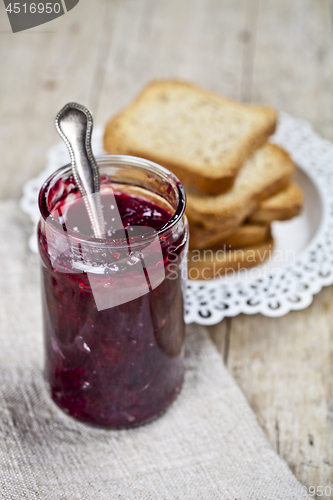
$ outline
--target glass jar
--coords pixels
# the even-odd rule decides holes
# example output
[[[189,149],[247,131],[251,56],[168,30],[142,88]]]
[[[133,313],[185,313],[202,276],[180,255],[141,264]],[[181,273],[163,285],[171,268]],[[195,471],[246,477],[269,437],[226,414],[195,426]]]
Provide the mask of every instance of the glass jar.
[[[102,204],[117,192],[122,203],[148,200],[151,208],[144,212],[145,222],[111,232],[103,241],[66,226],[66,215],[82,198],[74,182],[70,165],[63,167],[49,177],[42,187],[39,196],[40,222],[38,228],[38,239],[42,268],[42,300],[46,357],[45,376],[49,384],[51,395],[56,404],[72,416],[88,423],[108,427],[128,427],[149,421],[164,411],[177,396],[181,388],[184,374],[183,355],[184,332],[183,289],[186,278],[186,256],[188,245],[188,227],[184,213],[186,200],[184,190],[175,176],[165,169],[149,161],[129,156],[111,155],[97,159],[100,171]],[[156,207],[156,213],[169,213],[168,219],[159,228],[150,227],[149,214],[154,211],[151,207]]]

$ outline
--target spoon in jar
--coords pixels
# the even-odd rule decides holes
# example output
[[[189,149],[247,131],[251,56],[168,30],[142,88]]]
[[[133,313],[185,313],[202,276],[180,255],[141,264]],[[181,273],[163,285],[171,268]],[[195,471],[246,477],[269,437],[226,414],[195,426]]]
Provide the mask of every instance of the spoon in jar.
[[[56,128],[59,134],[64,141],[69,151],[74,179],[84,201],[89,218],[91,223],[95,238],[101,239],[105,238],[105,226],[101,203],[100,188],[100,178],[97,163],[92,151],[91,142],[91,138],[93,126],[93,118],[91,112],[85,107],[76,103],[67,103],[60,111],[57,115],[55,121]]]

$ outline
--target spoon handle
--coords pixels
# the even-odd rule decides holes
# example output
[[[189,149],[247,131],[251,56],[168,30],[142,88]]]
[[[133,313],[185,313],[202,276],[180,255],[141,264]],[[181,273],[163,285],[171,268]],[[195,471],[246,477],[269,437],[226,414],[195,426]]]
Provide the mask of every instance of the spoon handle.
[[[91,147],[91,138],[93,126],[93,120],[91,112],[85,107],[76,103],[69,103],[60,110],[55,119],[56,129],[64,141],[69,151],[75,182],[83,198],[92,226],[95,238],[105,238],[105,226],[101,203],[100,188],[100,180],[98,166]]]

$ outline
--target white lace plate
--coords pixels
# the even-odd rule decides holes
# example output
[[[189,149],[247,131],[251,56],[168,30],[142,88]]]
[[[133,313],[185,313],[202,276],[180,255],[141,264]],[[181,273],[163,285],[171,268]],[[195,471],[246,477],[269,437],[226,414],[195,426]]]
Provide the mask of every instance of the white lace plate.
[[[305,193],[305,206],[301,215],[289,221],[273,223],[274,251],[269,261],[246,271],[241,271],[233,276],[204,281],[189,281],[187,286],[186,301],[186,323],[196,322],[205,325],[211,325],[219,322],[225,317],[235,316],[240,313],[251,314],[260,313],[267,316],[282,316],[293,310],[305,309],[313,300],[313,296],[325,286],[333,284],[333,144],[314,133],[309,123],[281,112],[277,130],[270,140],[281,146],[291,155],[298,168],[296,180]],[[69,162],[69,156],[64,144],[60,142],[48,150],[46,169],[37,177],[29,181],[24,187],[21,207],[31,218],[35,228],[29,240],[29,246],[32,251],[37,252],[37,245],[35,227],[39,219],[37,200],[38,192],[45,179],[59,167]],[[93,134],[93,149],[96,156],[104,153],[102,146],[103,127],[98,127]]]

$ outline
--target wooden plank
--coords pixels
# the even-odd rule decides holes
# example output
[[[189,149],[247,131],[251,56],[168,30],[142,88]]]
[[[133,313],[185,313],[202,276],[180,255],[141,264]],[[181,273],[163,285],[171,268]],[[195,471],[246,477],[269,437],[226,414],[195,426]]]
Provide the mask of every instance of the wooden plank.
[[[332,91],[333,71],[333,51],[332,20],[330,14],[330,6],[328,0],[295,0],[291,2],[287,0],[260,0],[253,71],[252,92],[252,101],[268,104],[310,121],[318,132],[328,139],[333,140],[333,95]]]
[[[92,108],[97,122],[104,121],[112,114],[128,103],[147,82],[155,78],[181,78],[188,79],[211,89],[236,98],[240,97],[242,42],[240,36],[244,24],[245,0],[225,0],[222,7],[219,0],[195,1],[185,0],[180,3],[176,0],[139,0],[113,1],[99,0],[95,2],[81,1],[75,9],[52,23],[13,35],[9,30],[9,24],[2,5],[2,28],[9,31],[2,35],[0,54],[2,77],[0,83],[0,103],[3,119],[0,125],[0,145],[3,176],[0,186],[0,197],[19,196],[24,182],[43,168],[46,148],[58,140],[52,124],[55,114],[66,101],[73,100],[85,103]],[[12,167],[17,174],[13,184]]]
[[[2,115],[0,126],[0,146],[2,177],[0,185],[0,198],[20,197],[23,183],[43,169],[45,164],[45,154],[48,147],[59,140],[53,124],[55,115],[66,102],[73,100],[84,103],[89,106],[96,101],[94,89],[98,87],[100,75],[99,67],[103,64],[102,58],[105,50],[104,32],[113,28],[112,20],[117,17],[110,15],[110,11],[116,11],[119,1],[98,0],[93,2],[81,1],[76,8],[60,18],[45,26],[55,31],[42,32],[42,27],[15,34],[1,34],[0,55],[1,70],[0,89],[0,104]],[[105,25],[105,19],[109,20],[109,25]],[[2,10],[1,15],[5,13],[1,2]]]
[[[207,327],[209,334],[222,356],[224,362],[228,367],[228,361],[230,346],[230,338],[231,332],[232,318],[225,318],[221,323]]]
[[[230,97],[269,104],[312,121],[316,129],[326,137],[333,139],[332,96],[333,54],[332,19],[329,14],[329,8],[333,9],[333,0],[264,0],[112,0],[81,0],[78,6],[65,16],[52,23],[21,34],[12,35],[2,1],[0,7],[0,63],[1,67],[0,100],[2,119],[0,126],[0,147],[2,176],[0,191],[2,197],[19,197],[24,182],[43,168],[46,149],[58,139],[52,124],[55,114],[66,101],[75,100],[85,103],[92,108],[97,123],[103,122],[129,102],[148,81],[157,78],[183,78]],[[332,356],[332,330],[330,323],[332,312],[332,288],[320,293],[310,309],[273,320],[259,316],[228,319],[209,330],[230,369],[243,389],[274,447],[287,461],[303,484],[318,486],[330,485],[332,470],[333,444]]]
[[[255,51],[257,27],[259,0],[247,0],[246,5],[244,29],[241,34],[241,39],[243,43],[242,64],[242,82],[240,100],[244,102],[251,102],[252,90],[252,85],[253,67]]]
[[[309,486],[331,486],[333,495],[333,337],[332,319],[333,287],[328,287],[316,296],[312,305],[304,311],[293,312],[281,318],[271,319],[260,315],[250,316],[242,315],[232,319],[228,363],[228,367],[243,391],[273,447],[287,462],[302,484]]]
[[[189,80],[210,89],[235,98],[240,96],[242,64],[242,42],[240,36],[244,26],[245,0],[239,0],[199,0],[162,0],[158,2],[154,0],[134,1],[128,0],[125,7],[121,9],[108,58],[105,81],[101,94],[97,117],[99,122],[104,122],[111,116],[127,105],[148,82],[154,79],[169,78],[179,78]],[[131,33],[131,40],[124,39],[124,33]]]
[[[235,378],[243,390],[274,448],[285,459],[301,482],[309,487],[330,487],[333,494],[333,432],[332,356],[333,334],[331,325],[332,307],[332,288],[328,288],[316,297],[313,305],[305,311],[290,314],[280,319],[271,319],[260,316],[241,316],[210,328],[212,337]],[[257,15],[248,11],[255,2],[248,1],[243,36],[245,41],[242,76],[242,99],[271,105],[312,121],[315,128],[327,137],[332,138],[333,113],[331,84],[333,72],[333,53],[332,20],[329,9],[333,12],[333,2],[316,2],[260,1]],[[316,498],[331,498],[324,495]]]

